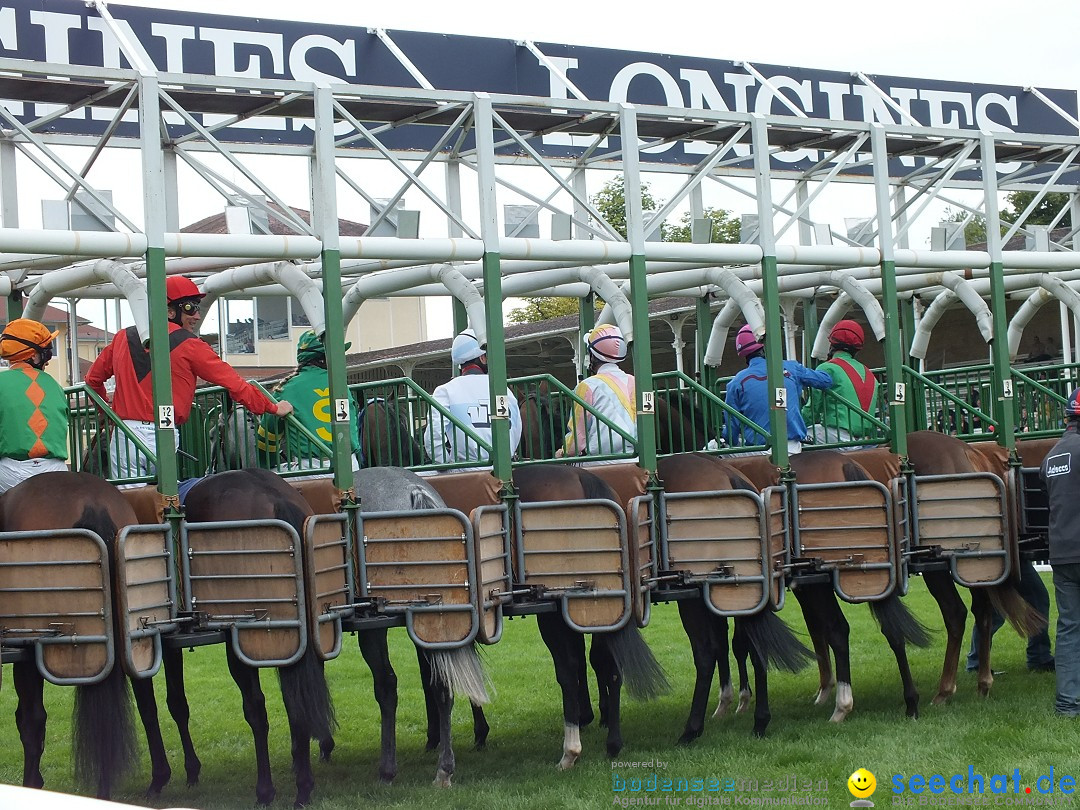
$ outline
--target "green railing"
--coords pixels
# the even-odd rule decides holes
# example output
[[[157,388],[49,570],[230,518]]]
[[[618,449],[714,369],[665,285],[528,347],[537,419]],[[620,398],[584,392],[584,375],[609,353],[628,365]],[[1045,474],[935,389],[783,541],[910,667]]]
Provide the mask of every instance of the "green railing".
[[[1080,367],[1076,364],[1028,367],[1022,370],[1013,368],[1015,423],[1017,432],[1031,438],[1059,436],[1063,429],[1063,409],[1069,395],[1077,386],[1080,379]]]
[[[621,428],[579,397],[569,388],[551,375],[540,374],[515,378],[508,381],[511,392],[517,399],[522,412],[523,432],[517,455],[519,463],[554,460],[554,452],[563,449],[568,435],[570,443],[562,456],[568,461],[580,460],[580,456],[587,455],[590,460],[626,460],[636,457],[636,435]],[[584,411],[586,420],[592,420],[596,426],[599,452],[592,452],[580,445],[576,435],[570,434],[569,423],[576,405]]]
[[[722,397],[708,389],[682,372],[674,371],[654,374],[653,381],[657,402],[657,429],[658,453],[662,455],[709,450],[720,453],[766,451],[771,444],[727,446],[723,438],[725,423],[733,424],[736,435],[742,435],[744,427],[768,437],[768,429],[756,424],[729,406]]]
[[[847,448],[881,444],[889,441],[890,435],[885,404],[887,400],[884,385],[879,382],[874,413],[869,412],[851,403],[833,389],[814,391],[821,394],[820,400],[812,395],[802,409],[802,415],[814,447],[825,448]]]
[[[154,469],[156,465],[156,455],[111,409],[108,404],[84,384],[65,388],[69,407],[69,463],[72,470],[89,472],[107,478],[110,482],[120,484],[146,483],[156,480],[153,475],[116,476],[110,468],[110,445],[116,448],[111,452],[121,470]]]

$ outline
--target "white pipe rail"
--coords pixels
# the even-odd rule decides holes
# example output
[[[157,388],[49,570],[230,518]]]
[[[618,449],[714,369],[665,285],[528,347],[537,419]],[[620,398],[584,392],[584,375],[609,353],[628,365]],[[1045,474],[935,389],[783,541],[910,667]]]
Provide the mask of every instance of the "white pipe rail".
[[[148,301],[145,283],[134,274],[128,265],[111,259],[102,259],[95,262],[77,265],[54,271],[42,276],[28,297],[24,310],[24,317],[40,321],[52,297],[63,295],[96,282],[111,281],[128,302],[140,337],[144,341],[149,339]]]
[[[292,262],[279,261],[236,267],[222,271],[206,279],[203,284],[204,306],[208,308],[224,293],[245,290],[253,286],[274,283],[280,284],[297,298],[314,332],[321,335],[325,330],[325,323],[322,290],[305,272]]]

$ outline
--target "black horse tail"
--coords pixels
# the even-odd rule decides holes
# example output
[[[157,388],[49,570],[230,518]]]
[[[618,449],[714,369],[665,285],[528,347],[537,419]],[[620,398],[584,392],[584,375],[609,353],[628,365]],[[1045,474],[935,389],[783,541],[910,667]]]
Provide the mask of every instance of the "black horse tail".
[[[73,753],[76,777],[82,783],[95,786],[99,798],[109,798],[112,789],[136,762],[136,736],[131,698],[120,662],[119,643],[114,654],[114,664],[106,677],[98,683],[76,687],[73,715]],[[75,527],[93,531],[106,542],[111,560],[117,529],[115,522],[105,509],[87,505]]]
[[[1023,599],[1012,583],[1008,582],[1002,584],[987,587],[986,592],[994,608],[1000,615],[1005,617],[1022,637],[1031,637],[1045,629],[1048,623],[1048,617],[1044,616]]]
[[[814,653],[799,641],[791,629],[771,610],[766,609],[752,615],[736,617],[735,621],[737,628],[745,633],[747,639],[767,666],[793,673],[799,672],[816,659]]]
[[[870,602],[870,609],[882,632],[889,639],[898,638],[909,644],[922,648],[930,647],[931,634],[929,629],[919,621],[901,600],[897,594],[893,593],[881,600]]]
[[[289,714],[290,724],[312,739],[323,741],[331,738],[338,725],[331,695],[325,677],[323,661],[318,657],[310,643],[299,662],[278,670],[280,686],[284,703]]]
[[[628,693],[636,699],[645,700],[654,699],[670,691],[671,687],[663,669],[645,640],[636,624],[630,622],[617,631],[594,635],[594,643],[601,640],[606,643],[624,680]]]
[[[476,707],[490,702],[489,690],[494,690],[479,654],[478,646],[474,643],[456,648],[424,651],[430,663],[432,682],[445,686],[451,694],[465,697]]]

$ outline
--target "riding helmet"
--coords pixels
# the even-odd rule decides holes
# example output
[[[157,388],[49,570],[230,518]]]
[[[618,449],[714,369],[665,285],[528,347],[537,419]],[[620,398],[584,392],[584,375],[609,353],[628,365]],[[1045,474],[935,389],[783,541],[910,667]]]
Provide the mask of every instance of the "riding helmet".
[[[201,299],[206,296],[198,288],[195,283],[188,278],[183,276],[169,276],[166,280],[166,291],[167,301],[171,304],[178,301],[191,298],[197,299]]]
[[[758,351],[764,349],[764,334],[759,339],[754,333],[749,324],[742,327],[738,332],[735,339],[735,345],[737,353],[742,357],[746,357]]]
[[[451,349],[451,358],[453,363],[460,366],[485,354],[485,347],[480,344],[472,328],[467,328],[455,337]]]
[[[847,346],[857,350],[861,349],[864,344],[864,332],[860,324],[853,320],[845,319],[837,322],[831,331],[829,337],[830,344]]]
[[[20,317],[8,323],[0,337],[0,356],[11,362],[19,362],[32,358],[35,352],[40,351],[46,355],[46,359],[51,357],[51,343],[59,335],[59,331],[51,331],[40,322]]]
[[[314,360],[325,357],[326,350],[322,339],[312,330],[307,330],[300,335],[298,340],[296,352],[296,358],[299,365],[303,365]],[[347,351],[351,346],[351,342],[346,342],[343,348]]]
[[[1069,396],[1065,406],[1065,412],[1066,418],[1080,418],[1080,388],[1076,388]]]
[[[625,359],[627,352],[627,345],[621,330],[614,324],[604,324],[595,327],[585,336],[584,342],[590,353],[600,361],[618,363]]]

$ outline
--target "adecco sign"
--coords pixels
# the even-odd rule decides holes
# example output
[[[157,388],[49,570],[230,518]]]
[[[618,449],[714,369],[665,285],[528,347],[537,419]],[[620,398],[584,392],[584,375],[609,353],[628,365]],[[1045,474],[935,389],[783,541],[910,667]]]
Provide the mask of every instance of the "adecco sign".
[[[414,87],[418,85],[377,36],[359,28],[112,6],[110,11],[141,45],[152,63],[165,72]],[[730,61],[539,43],[540,49],[592,100],[664,105],[673,107],[791,115],[790,110],[750,73]],[[443,89],[567,98],[565,86],[525,48],[507,40],[393,31],[393,40],[433,85]],[[1022,87],[878,76],[871,80],[923,125],[963,129],[1067,135],[1079,134],[1060,116]],[[0,56],[88,66],[127,67],[127,63],[103,20],[83,3],[65,0],[3,0],[0,10]],[[875,91],[847,73],[755,64],[771,85],[812,118],[896,123],[898,117]],[[261,131],[246,133],[256,139],[283,142],[310,142],[308,123],[283,118],[248,122]],[[56,122],[53,131],[100,132],[106,124],[81,111]],[[665,151],[642,156],[645,160],[698,162],[698,154],[677,143]],[[1073,90],[1042,91],[1075,118],[1078,98]],[[566,135],[547,137],[543,149],[552,156],[577,152]],[[42,112],[30,106],[16,113],[31,117]]]

